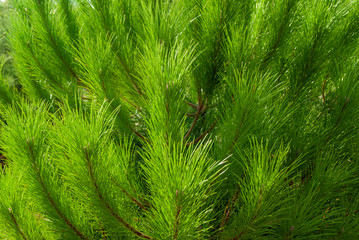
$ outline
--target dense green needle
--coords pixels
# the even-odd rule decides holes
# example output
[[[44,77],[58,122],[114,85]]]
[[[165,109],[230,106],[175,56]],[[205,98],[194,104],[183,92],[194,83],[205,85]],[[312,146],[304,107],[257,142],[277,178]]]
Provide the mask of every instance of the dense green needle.
[[[313,239],[359,239],[359,132],[357,126],[359,122],[359,2],[354,0],[52,0],[8,0],[0,3],[0,22],[9,24],[0,27],[0,33],[6,30],[0,43],[0,158],[2,169],[0,176],[0,239],[157,239],[161,240],[222,239],[304,240]]]

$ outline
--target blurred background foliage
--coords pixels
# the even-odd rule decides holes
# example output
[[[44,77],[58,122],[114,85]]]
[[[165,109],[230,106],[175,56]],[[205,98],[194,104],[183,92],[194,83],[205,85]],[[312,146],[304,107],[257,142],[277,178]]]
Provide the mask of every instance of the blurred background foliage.
[[[9,18],[10,14],[11,6],[7,1],[0,1],[0,54],[1,56],[6,62],[3,67],[2,72],[3,70],[3,76],[7,81],[11,87],[15,87],[19,88],[20,87],[18,83],[14,68],[12,64],[12,60],[10,50],[9,42],[7,37],[7,33],[6,33],[10,25],[10,21]]]

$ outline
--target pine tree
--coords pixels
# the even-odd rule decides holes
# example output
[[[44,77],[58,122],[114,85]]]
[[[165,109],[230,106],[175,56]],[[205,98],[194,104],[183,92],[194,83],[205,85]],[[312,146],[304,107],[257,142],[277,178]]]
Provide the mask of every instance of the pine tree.
[[[304,239],[359,239],[359,181],[359,132],[356,126],[359,120],[359,2],[351,0],[245,0],[11,0],[10,4],[12,17],[8,35],[15,67],[21,88],[12,88],[2,76],[0,88],[1,133],[0,146],[7,164],[0,175],[0,236],[4,239]]]

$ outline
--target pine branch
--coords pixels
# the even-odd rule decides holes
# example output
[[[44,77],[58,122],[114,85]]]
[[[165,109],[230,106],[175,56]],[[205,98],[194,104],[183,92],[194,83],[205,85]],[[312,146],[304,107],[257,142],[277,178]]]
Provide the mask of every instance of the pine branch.
[[[132,226],[127,222],[113,210],[113,209],[105,199],[101,193],[93,173],[92,164],[89,157],[88,150],[89,144],[88,142],[88,146],[85,146],[84,149],[87,162],[87,169],[92,183],[95,189],[95,191],[98,197],[103,205],[115,219],[120,222],[123,226],[136,235],[142,238],[149,239],[154,239],[139,231]]]
[[[121,98],[135,108],[137,111],[142,112],[141,108],[130,101],[123,96],[121,96]]]
[[[176,206],[176,210],[174,229],[174,235],[173,239],[175,240],[178,239],[179,226],[180,222],[180,215],[182,207],[183,206]],[[176,190],[176,203],[178,200],[178,190]]]
[[[64,91],[65,91],[64,87],[48,72],[40,63],[34,53],[33,50],[29,44],[26,44],[28,48],[33,59],[36,63],[39,68],[44,74],[47,78],[51,79],[52,82],[55,83],[56,86]]]
[[[233,141],[230,150],[231,148],[231,152],[236,143],[239,137],[239,135],[241,128],[242,127],[245,120],[246,114],[247,116],[247,112],[246,108],[244,108],[244,112],[239,126],[236,131],[236,133],[235,137]]]
[[[227,205],[223,213],[222,220],[220,224],[220,228],[223,229],[227,223],[232,213],[234,206],[238,199],[240,193],[240,189],[237,190],[237,191],[230,200],[229,200]]]
[[[217,74],[219,64],[218,62],[218,58],[220,51],[222,43],[223,30],[224,22],[223,24],[224,19],[223,14],[223,10],[221,10],[220,14],[219,29],[219,36],[217,39],[215,46],[215,52],[213,57],[213,61],[214,65],[212,73],[212,78],[211,76],[212,81],[214,80]]]
[[[127,191],[120,186],[119,185],[117,182],[118,181],[116,181],[111,177],[112,182],[120,189],[123,193],[137,205],[142,209],[145,211],[148,211],[148,209],[134,197],[130,195]]]
[[[53,36],[50,28],[51,24],[49,23],[45,12],[43,8],[39,7],[38,10],[40,14],[41,18],[43,22],[43,25],[47,33],[51,44],[50,45],[52,48],[54,53],[56,54],[60,61],[67,70],[77,81],[79,84],[80,80],[79,77],[77,75],[70,65],[67,62],[64,58],[63,54],[60,52],[59,47],[55,40]],[[37,0],[37,5],[40,6],[43,4],[42,0]]]
[[[55,210],[57,214],[75,234],[82,239],[88,239],[87,237],[78,230],[62,212],[55,202],[43,180],[42,175],[41,175],[38,163],[34,155],[34,153],[29,140],[27,138],[27,145],[30,152],[31,165],[33,169],[34,173],[35,172],[39,182],[45,194],[47,199],[51,204],[51,205]],[[31,141],[34,142],[34,139]]]
[[[217,119],[215,122],[214,120],[214,124],[213,122],[209,129],[202,133],[199,137],[192,141],[188,143],[187,142],[187,146],[192,145],[190,144],[194,144],[198,142],[206,136],[207,136],[207,134],[211,132],[217,123]]]
[[[126,191],[127,190],[122,189],[121,188],[122,192],[124,192],[127,197],[128,197],[141,208],[145,211],[148,211],[148,209],[137,200]]]
[[[280,25],[278,32],[276,36],[276,39],[271,49],[263,61],[262,61],[260,69],[264,69],[263,68],[266,64],[273,56],[277,49],[283,37],[284,31],[285,28],[287,23],[288,23],[289,13],[291,10],[293,6],[293,4],[292,6],[289,0],[286,7],[286,9],[285,14],[283,20]]]
[[[22,239],[28,240],[28,239],[22,230],[17,221],[13,213],[11,208],[9,208],[9,213],[11,217],[12,222],[13,222],[16,227],[17,232],[21,235]]]

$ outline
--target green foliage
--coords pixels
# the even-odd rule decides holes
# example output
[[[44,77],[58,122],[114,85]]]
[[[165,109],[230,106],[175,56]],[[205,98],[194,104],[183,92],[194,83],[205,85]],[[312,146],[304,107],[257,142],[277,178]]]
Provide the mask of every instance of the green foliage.
[[[7,27],[12,59],[21,85],[21,90],[15,88],[5,67],[8,57],[1,57],[0,105],[1,117],[0,141],[1,157],[6,163],[0,175],[0,239],[298,239],[357,239],[359,235],[359,178],[359,132],[356,126],[359,120],[359,3],[351,0],[281,0],[275,1],[255,0],[136,0],[11,0],[6,6],[12,23]]]
[[[9,43],[7,37],[7,31],[9,28],[10,23],[9,22],[11,6],[5,1],[6,2],[2,1],[0,3],[0,55],[1,59],[6,59],[6,61],[1,60],[2,64],[1,73],[2,71],[2,78],[6,78],[1,81],[2,83],[1,82],[2,85],[5,79],[6,84],[12,88],[16,87],[19,88],[19,87],[16,76],[15,75],[15,71],[13,67],[12,62],[11,56],[9,52]]]

